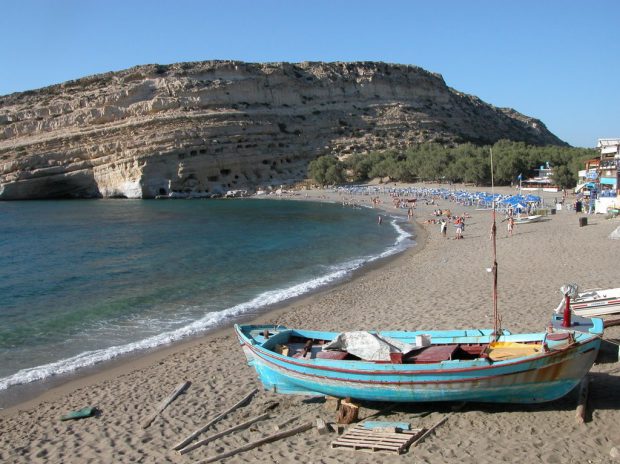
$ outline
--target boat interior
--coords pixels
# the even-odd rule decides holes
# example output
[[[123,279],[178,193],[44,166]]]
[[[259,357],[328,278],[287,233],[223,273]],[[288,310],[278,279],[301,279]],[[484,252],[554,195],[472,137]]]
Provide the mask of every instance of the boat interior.
[[[388,364],[430,364],[457,360],[464,361],[480,359],[484,359],[490,362],[513,359],[519,357],[539,354],[548,350],[548,346],[539,338],[534,338],[517,342],[489,342],[489,334],[476,336],[463,336],[459,342],[455,342],[454,337],[446,337],[446,341],[439,338],[430,345],[417,348],[407,353],[390,353],[390,360],[369,362]],[[275,331],[264,330],[252,332],[254,340],[261,343],[262,347],[276,353],[293,358],[356,361],[357,360],[366,361],[344,350],[323,350],[324,345],[330,343],[332,339],[320,338],[321,332],[311,333],[307,336],[293,330]],[[575,341],[569,334],[558,334],[548,341],[558,346],[566,346]],[[416,338],[400,339],[413,345]],[[484,338],[484,342],[476,341]]]
[[[447,360],[471,360],[484,357],[488,344],[446,344],[423,347],[408,353],[391,353],[391,361],[372,361],[376,363],[415,364],[426,364],[435,363]],[[284,345],[278,344],[274,347],[276,352],[285,353],[295,358],[314,359],[355,360],[361,360],[360,358],[345,351],[339,350],[323,350],[323,346],[330,340],[305,339],[301,337],[291,337],[290,341]]]

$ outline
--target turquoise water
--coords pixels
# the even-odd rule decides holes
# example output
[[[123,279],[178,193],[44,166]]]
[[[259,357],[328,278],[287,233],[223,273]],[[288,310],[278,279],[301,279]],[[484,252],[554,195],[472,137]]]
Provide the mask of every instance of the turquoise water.
[[[123,354],[158,346],[232,322],[238,317],[257,313],[269,306],[303,294],[343,278],[365,263],[396,252],[412,243],[395,218],[378,226],[376,210],[344,208],[340,205],[276,200],[168,201],[95,200],[87,201],[0,202],[0,390],[93,365]]]

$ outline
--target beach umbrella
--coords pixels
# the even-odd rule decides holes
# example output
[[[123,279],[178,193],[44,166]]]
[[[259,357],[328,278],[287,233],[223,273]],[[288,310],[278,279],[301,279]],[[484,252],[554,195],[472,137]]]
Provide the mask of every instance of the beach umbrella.
[[[506,204],[514,206],[518,203],[525,202],[523,197],[520,195],[513,195],[515,196],[508,197],[501,200],[500,203]]]

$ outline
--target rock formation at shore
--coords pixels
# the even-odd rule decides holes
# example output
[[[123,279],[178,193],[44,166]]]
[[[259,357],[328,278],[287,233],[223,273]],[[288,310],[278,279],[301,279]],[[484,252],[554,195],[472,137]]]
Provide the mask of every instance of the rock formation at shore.
[[[448,87],[440,76],[417,67],[373,62],[339,63],[270,63],[258,64],[228,61],[204,62],[138,66],[131,69],[92,76],[45,88],[0,97],[0,200],[47,198],[91,198],[110,197],[147,198],[179,192],[201,195],[290,183],[305,178],[308,162],[323,154],[345,155],[389,148],[400,149],[422,142],[455,143],[459,142],[492,143],[503,138],[535,145],[566,145],[537,120],[510,109],[498,108]]]

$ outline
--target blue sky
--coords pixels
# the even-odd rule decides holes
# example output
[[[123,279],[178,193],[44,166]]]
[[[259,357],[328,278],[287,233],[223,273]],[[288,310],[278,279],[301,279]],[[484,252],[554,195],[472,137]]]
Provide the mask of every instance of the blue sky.
[[[310,1],[282,0],[148,0],[11,0],[0,3],[0,29],[4,41],[0,47],[0,95],[41,87],[97,73],[119,70],[139,64],[228,59],[256,62],[275,61],[380,61],[414,65],[442,74],[449,87],[477,96],[494,106],[511,107],[527,115],[541,119],[554,134],[574,146],[593,147],[599,137],[620,137],[620,39],[617,26],[620,19],[620,0],[408,0],[314,0]]]

